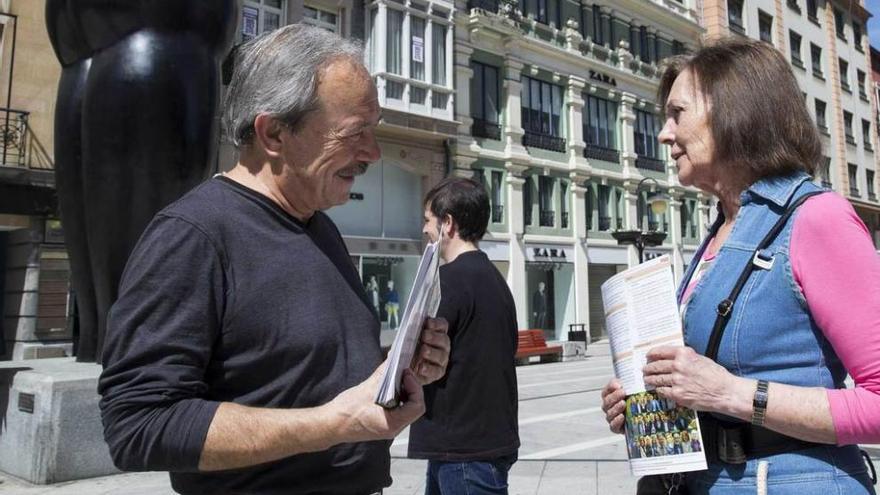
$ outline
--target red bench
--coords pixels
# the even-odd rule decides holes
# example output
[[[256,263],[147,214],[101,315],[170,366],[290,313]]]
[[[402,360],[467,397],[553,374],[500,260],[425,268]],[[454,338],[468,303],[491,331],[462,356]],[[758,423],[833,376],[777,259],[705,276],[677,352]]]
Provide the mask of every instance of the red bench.
[[[532,329],[518,331],[518,342],[517,351],[515,357],[517,364],[528,364],[532,356],[540,356],[540,362],[550,362],[559,361],[563,352],[562,346],[548,346],[545,339],[543,331],[539,329]]]

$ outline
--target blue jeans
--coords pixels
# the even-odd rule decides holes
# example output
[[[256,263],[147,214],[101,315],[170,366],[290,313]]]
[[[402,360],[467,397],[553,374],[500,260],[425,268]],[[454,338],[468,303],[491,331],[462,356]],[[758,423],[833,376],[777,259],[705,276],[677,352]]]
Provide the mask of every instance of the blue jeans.
[[[428,460],[425,495],[508,495],[508,471],[516,459],[515,455],[491,460],[483,461],[453,462]]]
[[[758,466],[762,461],[767,463],[766,492],[772,495],[802,495],[811,494],[834,495],[874,495],[875,491],[870,481],[866,466],[856,446],[835,447],[829,445],[749,460],[744,465],[710,464],[708,470],[688,473],[685,479],[692,495],[741,495],[757,493]]]

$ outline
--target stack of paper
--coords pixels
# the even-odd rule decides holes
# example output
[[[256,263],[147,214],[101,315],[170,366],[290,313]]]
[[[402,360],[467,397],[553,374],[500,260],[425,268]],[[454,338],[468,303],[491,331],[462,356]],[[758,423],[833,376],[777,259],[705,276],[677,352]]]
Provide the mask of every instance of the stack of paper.
[[[403,370],[410,366],[419,342],[422,328],[426,318],[435,316],[440,303],[439,262],[439,241],[427,245],[420,261],[418,271],[401,318],[401,323],[389,354],[389,363],[382,378],[382,381],[375,400],[376,404],[388,408],[396,407],[400,402],[401,381]]]

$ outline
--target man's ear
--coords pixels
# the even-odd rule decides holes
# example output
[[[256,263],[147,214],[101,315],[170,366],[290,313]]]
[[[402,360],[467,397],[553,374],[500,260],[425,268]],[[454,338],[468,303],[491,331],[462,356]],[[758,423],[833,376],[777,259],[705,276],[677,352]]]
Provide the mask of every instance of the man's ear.
[[[273,157],[279,156],[282,148],[282,142],[281,135],[285,126],[280,120],[265,113],[261,113],[254,119],[254,130],[255,138],[268,156]]]
[[[442,227],[444,231],[444,237],[449,239],[453,238],[457,231],[457,226],[453,218],[450,214],[446,214],[442,222]]]

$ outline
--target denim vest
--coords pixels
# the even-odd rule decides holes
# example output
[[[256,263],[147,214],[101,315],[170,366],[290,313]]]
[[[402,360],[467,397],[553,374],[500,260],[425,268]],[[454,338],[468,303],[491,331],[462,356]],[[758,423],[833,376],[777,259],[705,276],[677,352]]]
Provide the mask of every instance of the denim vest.
[[[764,258],[772,258],[772,266],[754,271],[736,301],[720,344],[717,361],[735,375],[806,387],[843,388],[846,371],[837,355],[812,318],[803,295],[794,279],[789,255],[792,230],[797,214],[797,210],[763,254]],[[819,189],[803,172],[786,176],[759,180],[740,195],[741,205],[732,231],[707,272],[703,274],[693,291],[684,316],[685,343],[704,355],[717,315],[716,310],[718,303],[727,297],[741,272],[751,260],[753,251],[786,209],[787,205],[805,193]],[[724,220],[719,207],[719,216],[691,263],[679,289],[679,300],[708,244]]]

